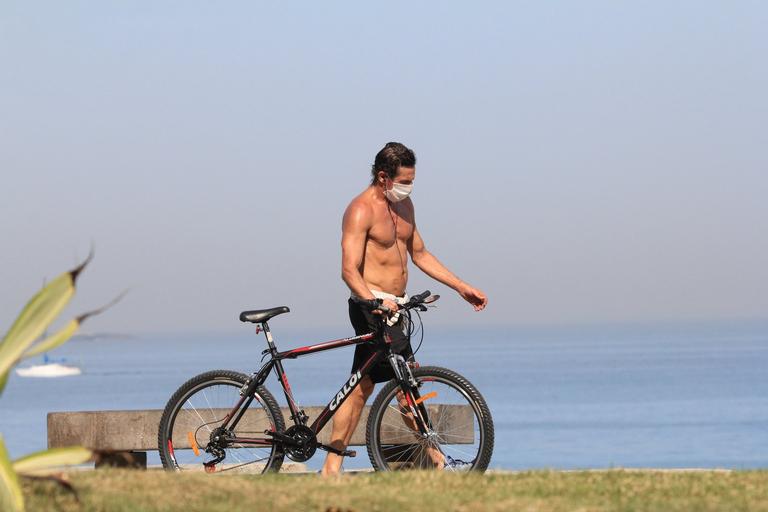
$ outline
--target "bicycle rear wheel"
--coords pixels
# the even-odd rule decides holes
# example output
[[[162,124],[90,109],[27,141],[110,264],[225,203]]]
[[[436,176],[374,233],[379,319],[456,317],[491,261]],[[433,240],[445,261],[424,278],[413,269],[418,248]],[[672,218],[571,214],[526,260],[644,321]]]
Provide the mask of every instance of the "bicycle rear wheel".
[[[469,381],[457,373],[441,367],[421,367],[412,371],[418,387],[408,391],[412,397],[398,396],[401,389],[397,381],[391,381],[381,390],[371,408],[366,429],[368,452],[372,465],[377,470],[427,469],[441,469],[455,471],[484,471],[488,466],[493,451],[494,435],[493,423],[490,412],[483,397]],[[418,420],[410,411],[412,405],[417,411]],[[419,428],[420,423],[425,428],[423,434]]]
[[[241,398],[240,391],[249,377],[241,373],[224,370],[217,370],[198,375],[182,385],[170,399],[161,418],[158,434],[158,447],[163,465],[168,470],[204,470],[208,472],[220,472],[225,471],[251,473],[260,473],[279,470],[285,456],[278,446],[272,445],[258,446],[233,444],[221,449],[225,459],[213,466],[207,465],[216,455],[206,450],[217,428],[221,426],[225,417]],[[242,418],[229,434],[239,437],[256,438],[265,438],[264,430],[284,431],[284,420],[278,404],[267,388],[259,386],[254,394],[254,399]]]

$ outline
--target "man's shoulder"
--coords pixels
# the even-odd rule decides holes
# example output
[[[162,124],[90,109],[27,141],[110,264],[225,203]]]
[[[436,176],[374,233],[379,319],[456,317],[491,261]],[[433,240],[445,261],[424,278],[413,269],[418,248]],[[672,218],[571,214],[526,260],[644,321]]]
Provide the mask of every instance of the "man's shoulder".
[[[350,202],[345,211],[344,216],[345,220],[353,221],[356,223],[370,224],[372,220],[374,211],[373,206],[365,191],[357,196]]]

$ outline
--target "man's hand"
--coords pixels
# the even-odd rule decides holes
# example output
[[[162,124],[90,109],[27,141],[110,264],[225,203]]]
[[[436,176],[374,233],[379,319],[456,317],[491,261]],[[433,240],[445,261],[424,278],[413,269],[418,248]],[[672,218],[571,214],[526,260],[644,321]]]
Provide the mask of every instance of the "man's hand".
[[[481,311],[486,307],[488,300],[485,294],[481,291],[465,283],[463,283],[457,290],[460,295],[468,302],[473,305],[475,311]]]
[[[386,314],[392,315],[397,312],[399,308],[397,303],[392,300],[388,299],[383,299],[382,306],[389,308],[390,311]],[[383,312],[377,309],[372,312],[375,314],[382,314]]]

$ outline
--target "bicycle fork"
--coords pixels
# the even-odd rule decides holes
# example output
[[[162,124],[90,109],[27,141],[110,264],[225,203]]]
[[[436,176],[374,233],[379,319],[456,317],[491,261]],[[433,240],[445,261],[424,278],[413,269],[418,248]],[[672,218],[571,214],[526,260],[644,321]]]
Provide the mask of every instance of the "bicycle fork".
[[[428,409],[424,401],[437,396],[435,391],[422,396],[419,389],[419,384],[414,377],[410,367],[405,361],[403,357],[398,355],[390,355],[389,358],[399,383],[400,389],[398,400],[400,407],[400,412],[403,416],[403,421],[408,426],[420,437],[421,453],[419,457],[421,461],[431,461],[432,466],[443,467],[450,458],[443,452],[439,442],[439,437],[434,430]]]
[[[401,410],[405,409],[413,419],[416,428],[422,437],[428,437],[432,429],[432,427],[427,408],[423,403],[424,399],[420,396],[418,389],[418,384],[414,377],[410,367],[402,356],[397,354],[389,354],[389,360],[400,386],[402,397],[404,398],[405,404],[399,399]]]

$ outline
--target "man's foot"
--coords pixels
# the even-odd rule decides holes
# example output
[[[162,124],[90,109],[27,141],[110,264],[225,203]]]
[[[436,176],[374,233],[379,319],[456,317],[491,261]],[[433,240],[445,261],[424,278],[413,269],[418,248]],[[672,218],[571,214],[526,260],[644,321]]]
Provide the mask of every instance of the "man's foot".
[[[337,477],[344,473],[343,466],[342,464],[337,468],[329,468],[326,464],[322,469],[317,471],[318,474],[324,478]]]
[[[474,461],[467,462],[460,459],[455,459],[449,456],[450,455],[445,455],[445,462],[442,469],[446,471],[469,471],[473,465]]]

